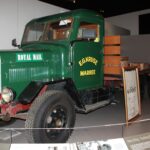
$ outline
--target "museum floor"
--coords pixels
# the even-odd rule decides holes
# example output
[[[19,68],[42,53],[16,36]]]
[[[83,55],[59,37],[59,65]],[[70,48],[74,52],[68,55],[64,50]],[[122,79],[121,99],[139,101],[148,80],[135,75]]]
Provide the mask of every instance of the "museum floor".
[[[116,104],[112,104],[97,110],[93,112],[86,115],[82,114],[77,114],[75,129],[72,134],[68,142],[80,141],[103,140],[118,138],[124,138],[149,132],[150,132],[150,100],[146,94],[141,102],[141,108],[142,112],[140,116],[136,119],[134,123],[130,124],[129,124],[128,128],[125,124],[125,111],[124,100],[124,96],[122,92],[116,91],[116,100],[119,102]]]
[[[117,91],[116,94],[117,92],[116,100],[119,102],[116,104],[112,104],[92,112],[85,115],[86,114],[77,114],[76,119],[75,129],[73,131],[68,141],[68,143],[79,142],[88,141],[103,140],[126,137],[131,136],[138,135],[142,133],[150,132],[150,121],[148,120],[150,117],[150,99],[148,99],[146,95],[142,102],[142,114],[136,121],[138,122],[130,124],[128,127],[124,124],[125,122],[125,116],[124,97],[123,92]],[[5,126],[0,126],[1,127],[0,134],[0,143],[27,143],[27,141],[25,137],[25,131],[19,129],[20,128],[24,128],[24,121],[20,120],[16,120],[15,122],[9,125]],[[18,128],[18,129],[15,129],[10,133],[8,129],[10,128]],[[12,138],[10,137],[12,134]],[[8,128],[6,129],[3,128]]]

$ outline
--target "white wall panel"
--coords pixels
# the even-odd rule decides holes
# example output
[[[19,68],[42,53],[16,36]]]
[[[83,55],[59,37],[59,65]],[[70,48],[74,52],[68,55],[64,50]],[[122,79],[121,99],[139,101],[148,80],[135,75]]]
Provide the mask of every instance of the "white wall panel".
[[[2,1],[2,0],[0,2],[0,49],[8,49],[13,48],[11,45],[11,40],[14,38],[16,38],[18,42],[19,43],[20,43],[24,29],[26,23],[32,19],[47,15],[49,15],[63,12],[68,10],[62,8],[51,5],[35,0],[6,0]]]
[[[12,0],[6,0],[2,1],[2,0],[0,2],[0,49],[3,48],[9,48],[11,44],[11,39],[14,39],[12,38],[17,37],[17,16],[18,18],[17,13],[17,0],[13,0],[13,2],[10,1]],[[11,3],[11,5],[8,4]]]

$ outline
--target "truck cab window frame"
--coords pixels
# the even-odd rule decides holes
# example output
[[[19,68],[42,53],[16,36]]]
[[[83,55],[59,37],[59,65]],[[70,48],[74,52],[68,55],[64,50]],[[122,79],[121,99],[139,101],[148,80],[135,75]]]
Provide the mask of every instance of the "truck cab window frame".
[[[77,36],[77,40],[85,40],[89,41],[98,42],[100,41],[100,36],[99,32],[100,34],[99,28],[100,30],[100,25],[95,23],[91,23],[83,21],[81,21],[79,25]]]
[[[73,20],[72,18],[68,18],[66,19],[61,19],[55,21],[43,22],[45,23],[36,22],[30,23],[26,28],[24,34],[22,43],[39,42],[39,41],[43,42],[45,41],[62,40],[66,40],[70,38],[70,35],[72,27]]]

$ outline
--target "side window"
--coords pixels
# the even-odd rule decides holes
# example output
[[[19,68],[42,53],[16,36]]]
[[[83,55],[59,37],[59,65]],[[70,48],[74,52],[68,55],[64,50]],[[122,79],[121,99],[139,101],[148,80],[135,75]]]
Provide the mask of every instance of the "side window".
[[[65,20],[61,20],[54,22],[49,22],[47,25],[46,31],[44,36],[44,40],[48,40],[46,41],[53,40],[57,40],[68,39],[70,34],[71,27],[72,21],[72,19],[63,19]]]
[[[91,41],[98,42],[100,41],[99,28],[100,28],[98,24],[83,22],[81,22],[79,27],[78,32],[77,39],[79,40],[83,40],[81,39]]]

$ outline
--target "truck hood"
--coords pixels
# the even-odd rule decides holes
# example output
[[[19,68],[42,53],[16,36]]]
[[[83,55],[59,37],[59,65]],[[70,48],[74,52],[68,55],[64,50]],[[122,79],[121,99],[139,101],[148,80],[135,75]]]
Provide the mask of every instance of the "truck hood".
[[[34,42],[36,43],[24,44],[23,46],[22,44],[20,48],[12,49],[4,49],[6,50],[0,49],[0,54],[3,53],[8,53],[8,52],[10,53],[25,51],[23,52],[28,51],[34,51],[49,50],[54,50],[56,47],[56,49],[60,48],[63,49],[67,49],[65,48],[69,45],[67,41],[64,45],[64,42],[61,43],[60,41],[60,43],[56,42],[42,42],[38,43]]]
[[[12,87],[15,92],[17,97],[27,85],[32,81],[49,81],[56,80],[64,78],[69,75],[68,62],[69,62],[68,51],[66,50],[67,46],[67,45],[55,43],[33,43],[29,45],[20,46],[22,47],[19,49],[0,51],[0,92],[3,87]]]
[[[24,51],[32,51],[37,50],[35,51],[44,50],[54,50],[55,48],[59,49],[57,48],[64,48],[62,49],[66,48],[67,44],[62,43],[50,42],[45,42],[41,43],[33,43],[26,45],[24,45],[20,48]]]
[[[4,49],[6,50],[0,49],[0,53],[4,53],[8,52],[6,53],[11,52],[19,52],[23,50],[21,49]]]
[[[67,52],[66,51],[67,45],[63,44],[53,43],[34,43],[30,44],[23,46],[18,49],[6,50],[0,50],[0,55],[1,63],[6,64],[12,64],[18,61],[17,59],[18,55],[22,54],[29,55],[27,54],[31,55],[34,54],[39,55],[37,54],[44,55],[51,55],[51,57],[61,57],[61,55],[65,55],[63,54]],[[26,58],[25,61],[27,61]]]

